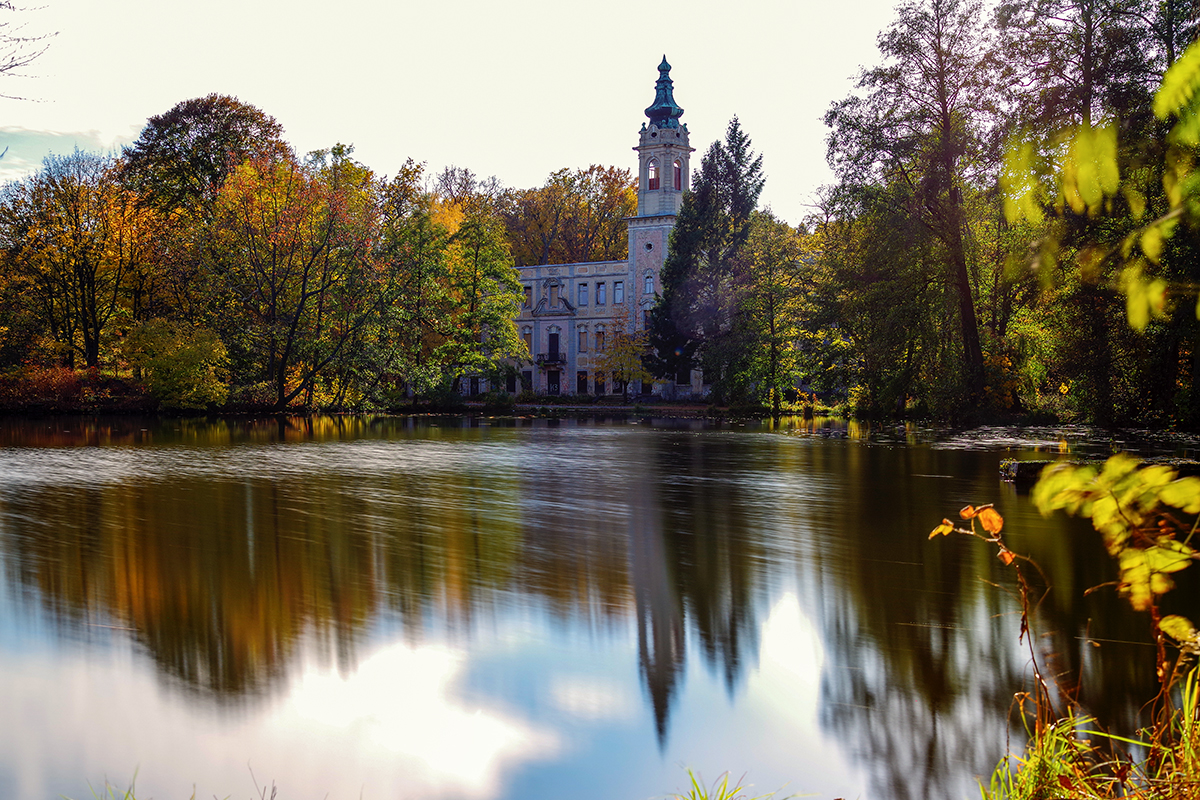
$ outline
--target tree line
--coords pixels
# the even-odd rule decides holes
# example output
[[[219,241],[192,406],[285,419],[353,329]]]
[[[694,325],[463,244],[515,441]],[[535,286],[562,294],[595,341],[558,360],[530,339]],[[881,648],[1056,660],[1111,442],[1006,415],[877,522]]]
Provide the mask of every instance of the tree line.
[[[655,372],[663,376],[700,366],[719,400],[774,405],[793,387],[821,393],[862,414],[964,418],[986,414],[1144,424],[1200,425],[1200,353],[1195,297],[1200,281],[1194,197],[1195,113],[1172,128],[1169,109],[1154,109],[1169,67],[1182,59],[1197,33],[1197,9],[1178,0],[1007,0],[987,6],[973,0],[906,0],[878,39],[880,63],[862,70],[853,93],[828,108],[827,158],[837,180],[820,191],[812,214],[793,230],[756,207],[764,174],[735,118],[725,138],[706,153],[678,220],[663,278],[663,296],[654,317]],[[1196,87],[1180,78],[1174,94],[1188,101]]]
[[[601,166],[554,172],[541,188],[509,189],[457,166],[434,175],[410,159],[393,176],[380,176],[354,159],[352,148],[341,145],[300,156],[284,141],[282,127],[263,111],[229,97],[212,95],[184,102],[149,120],[138,139],[119,154],[79,152],[48,157],[39,171],[0,190],[0,288],[11,301],[0,310],[0,367],[10,372],[51,367],[99,370],[128,375],[168,405],[197,408],[212,405],[348,408],[397,405],[407,397],[436,398],[461,373],[489,374],[495,380],[528,354],[512,323],[522,302],[516,264],[625,258],[624,218],[636,209],[636,188],[630,172]]]

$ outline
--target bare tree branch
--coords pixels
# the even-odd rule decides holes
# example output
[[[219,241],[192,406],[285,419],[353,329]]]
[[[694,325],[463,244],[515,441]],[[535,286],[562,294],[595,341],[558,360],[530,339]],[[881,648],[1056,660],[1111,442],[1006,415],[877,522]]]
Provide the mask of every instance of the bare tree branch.
[[[25,33],[26,23],[14,23],[7,15],[32,10],[25,7],[17,6],[10,0],[0,0],[0,60],[0,76],[15,77],[32,77],[20,72],[46,51],[49,45],[48,40],[58,32],[38,35],[29,35]],[[27,100],[31,98],[0,92],[0,98],[20,100]]]

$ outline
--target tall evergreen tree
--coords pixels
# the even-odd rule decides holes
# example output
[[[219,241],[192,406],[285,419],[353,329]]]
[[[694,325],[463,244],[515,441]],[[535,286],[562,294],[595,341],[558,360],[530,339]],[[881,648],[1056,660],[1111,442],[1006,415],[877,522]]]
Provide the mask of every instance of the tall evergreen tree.
[[[674,376],[696,365],[697,359],[713,384],[717,399],[726,399],[741,350],[736,344],[741,332],[737,324],[738,291],[744,276],[743,251],[750,236],[751,218],[765,181],[761,157],[752,150],[751,141],[735,116],[729,123],[724,141],[714,142],[707,151],[692,182],[692,190],[686,194],[671,237],[668,255],[662,270],[662,295],[651,316],[651,343],[656,353],[653,365],[656,374]]]

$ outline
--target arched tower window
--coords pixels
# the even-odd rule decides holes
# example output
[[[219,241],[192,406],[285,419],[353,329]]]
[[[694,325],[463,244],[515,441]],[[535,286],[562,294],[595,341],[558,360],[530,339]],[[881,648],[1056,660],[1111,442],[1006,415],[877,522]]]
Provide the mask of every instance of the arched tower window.
[[[651,191],[660,189],[659,183],[660,185],[657,161],[652,159],[649,163],[647,168],[648,188]]]
[[[673,170],[674,190],[682,190],[682,166],[680,160],[675,160],[673,164]]]
[[[653,294],[655,290],[654,285],[654,277],[652,273],[647,273],[644,278],[644,294]]]

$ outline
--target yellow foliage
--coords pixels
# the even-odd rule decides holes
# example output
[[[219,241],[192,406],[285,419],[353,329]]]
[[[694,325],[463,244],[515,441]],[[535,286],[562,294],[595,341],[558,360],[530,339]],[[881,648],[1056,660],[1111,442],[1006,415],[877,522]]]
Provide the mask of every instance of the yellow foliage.
[[[1058,509],[1091,518],[1094,528],[1101,533],[1109,553],[1118,559],[1119,588],[1136,610],[1146,610],[1154,604],[1156,598],[1175,586],[1170,574],[1185,568],[1200,556],[1181,536],[1190,535],[1191,523],[1184,524],[1161,510],[1163,506],[1170,506],[1189,514],[1200,513],[1200,478],[1190,477],[1179,479],[1175,471],[1164,465],[1142,466],[1135,457],[1119,454],[1110,458],[1099,473],[1092,467],[1060,463],[1046,467],[1032,493],[1034,504],[1044,515]]]

